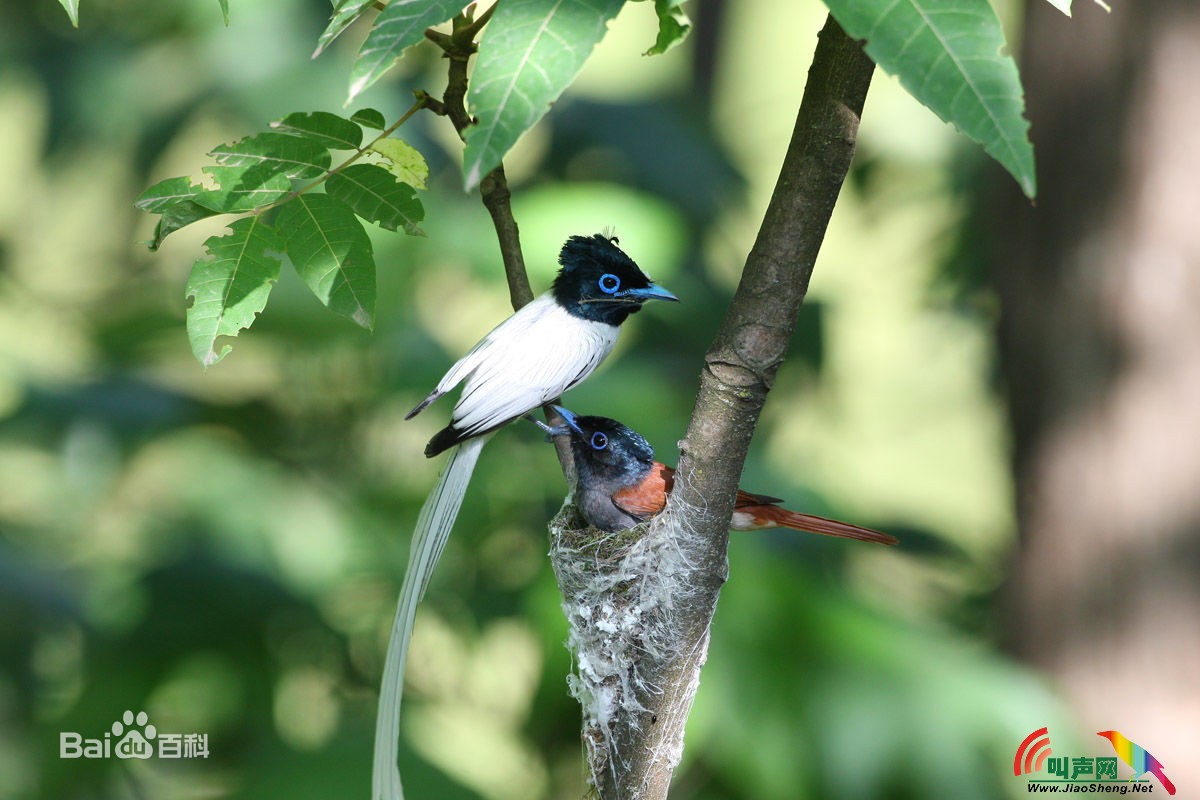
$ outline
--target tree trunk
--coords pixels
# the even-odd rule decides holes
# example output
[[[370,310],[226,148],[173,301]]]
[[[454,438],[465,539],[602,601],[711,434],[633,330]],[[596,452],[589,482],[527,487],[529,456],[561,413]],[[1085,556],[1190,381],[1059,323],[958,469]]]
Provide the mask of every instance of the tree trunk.
[[[1009,639],[1018,654],[1051,674],[1084,725],[1081,736],[1115,728],[1156,755],[1177,786],[1200,786],[1200,696],[1195,687],[1200,670],[1200,209],[1200,4],[1192,0],[1115,3],[1111,15],[1085,0],[1077,0],[1072,21],[1041,0],[1029,0],[1023,73],[1040,175],[1036,208],[1012,191],[995,216],[1000,234],[997,280],[1002,299],[1001,356],[1014,434],[1014,464],[1021,540],[1008,600]],[[1108,744],[1096,736],[1086,754],[1107,752]]]
[[[553,523],[552,561],[563,593],[577,669],[570,683],[584,710],[583,734],[593,786],[604,800],[656,800],[667,796],[672,774],[682,755],[684,727],[697,689],[719,591],[727,573],[728,529],[739,478],[759,413],[786,351],[825,231],[854,152],[858,123],[875,65],[830,17],[819,37],[794,130],[777,183],[733,301],[707,355],[696,406],[684,443],[674,489],[665,512],[629,533],[604,536],[582,529],[569,504]]]

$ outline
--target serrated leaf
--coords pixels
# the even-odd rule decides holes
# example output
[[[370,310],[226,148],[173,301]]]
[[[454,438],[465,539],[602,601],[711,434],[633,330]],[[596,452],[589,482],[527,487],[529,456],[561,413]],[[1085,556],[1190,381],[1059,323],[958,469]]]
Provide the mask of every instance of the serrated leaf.
[[[278,133],[261,133],[233,143],[219,146],[209,153],[221,165],[238,167],[262,165],[266,169],[292,179],[307,179],[319,177],[329,170],[331,156],[326,148],[312,139]]]
[[[379,224],[383,228],[394,231],[401,225],[409,235],[424,235],[418,224],[424,217],[424,210],[412,186],[399,182],[385,169],[379,166],[367,164],[354,164],[330,176],[325,185],[329,195],[345,203],[360,217]]]
[[[73,27],[78,28],[78,10],[79,0],[58,0],[66,12]]]
[[[1025,99],[1014,59],[1004,53],[1005,43],[1001,25],[988,0],[825,0],[830,12],[852,38],[866,40],[865,51],[886,71],[895,75],[916,99],[978,143],[1013,175],[1027,196],[1034,197],[1036,190],[1033,150],[1027,136],[1029,124],[1023,115]]]
[[[319,38],[317,47],[313,53],[312,58],[318,57],[328,45],[348,27],[372,4],[373,0],[344,0],[335,3],[331,19],[326,28]]]
[[[228,28],[230,15],[229,10],[229,4],[228,0],[218,0],[219,5],[221,10],[224,24]]]
[[[362,129],[352,121],[328,112],[317,111],[309,113],[294,113],[270,124],[271,128],[280,132],[309,138],[323,147],[335,150],[357,150],[362,142]]]
[[[205,166],[201,170],[211,178],[216,188],[199,190],[194,197],[194,202],[215,212],[228,213],[249,211],[283,199],[292,189],[290,178],[276,170],[274,165],[258,163],[246,166]]]
[[[375,20],[359,52],[351,73],[348,103],[371,85],[389,69],[407,48],[422,40],[426,29],[451,19],[468,4],[460,0],[391,0]]]
[[[155,251],[160,247],[164,239],[171,233],[194,222],[213,216],[219,213],[190,200],[182,200],[163,210],[155,229],[154,239],[148,243],[148,249]]]
[[[166,179],[154,184],[146,189],[135,199],[134,204],[137,209],[150,213],[161,213],[169,207],[179,202],[192,199],[200,191],[200,187],[193,185],[188,177],[182,176]]]
[[[161,215],[156,225],[154,239],[146,243],[151,251],[156,251],[169,234],[196,221],[212,216],[218,212],[200,205],[194,200],[202,191],[201,187],[193,185],[188,177],[175,177],[158,182],[145,190],[134,202],[135,207],[144,211]]]
[[[659,31],[654,45],[646,51],[643,55],[657,55],[665,53],[686,38],[691,29],[691,22],[687,15],[682,8],[683,0],[655,0],[655,10],[659,24]]]
[[[401,181],[419,189],[426,189],[429,173],[429,167],[422,154],[408,143],[396,138],[388,138],[375,141],[369,149],[384,157],[386,161],[384,167]]]
[[[218,353],[214,346],[219,336],[237,336],[241,330],[249,327],[265,306],[272,287],[279,277],[283,254],[282,238],[256,215],[237,220],[229,226],[230,233],[211,237],[204,243],[209,257],[196,260],[188,280],[184,296],[193,300],[186,314],[187,333],[195,357],[206,367],[219,362],[232,348],[226,343]]]
[[[481,44],[469,94],[469,105],[480,123],[467,129],[463,171],[468,191],[496,166],[521,135],[539,120],[580,71],[595,45],[605,36],[608,22],[618,14],[625,0],[506,0],[498,5]]]
[[[332,310],[348,317],[363,327],[372,328],[376,292],[375,265],[371,243],[360,221],[346,204],[328,195],[308,193],[300,195],[280,208],[276,221],[277,228],[284,233],[286,252],[300,276],[318,298]]]
[[[375,109],[371,108],[364,108],[354,112],[350,120],[364,127],[382,131],[386,126],[386,120],[382,113]]]

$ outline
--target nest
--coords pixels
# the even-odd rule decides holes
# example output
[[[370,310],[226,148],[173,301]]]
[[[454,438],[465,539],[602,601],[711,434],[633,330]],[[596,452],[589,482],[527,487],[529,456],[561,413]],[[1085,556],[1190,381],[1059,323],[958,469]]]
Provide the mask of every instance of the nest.
[[[570,694],[580,703],[583,717],[583,734],[590,770],[590,782],[597,787],[608,777],[614,778],[630,754],[619,753],[624,734],[658,722],[657,698],[663,693],[655,678],[665,658],[676,653],[682,639],[675,617],[694,591],[694,571],[679,546],[678,534],[660,520],[611,534],[589,528],[569,498],[550,524],[551,542],[550,556],[563,598],[562,608],[570,627],[567,645],[573,656],[574,668],[567,680]],[[665,752],[653,754],[676,765],[682,753],[682,723],[676,736],[664,737]]]

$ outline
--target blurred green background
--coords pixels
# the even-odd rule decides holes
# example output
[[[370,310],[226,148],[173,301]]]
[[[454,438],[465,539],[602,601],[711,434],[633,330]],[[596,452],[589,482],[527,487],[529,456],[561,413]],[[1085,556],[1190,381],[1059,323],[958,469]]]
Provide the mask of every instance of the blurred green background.
[[[366,798],[378,677],[413,522],[440,463],[422,458],[423,442],[445,422],[449,401],[406,423],[402,418],[461,353],[510,311],[496,244],[484,208],[458,188],[459,145],[446,121],[421,115],[400,131],[432,164],[424,239],[371,231],[381,272],[374,334],[326,311],[286,269],[264,313],[223,362],[206,372],[192,358],[184,332],[183,283],[204,239],[222,223],[198,223],[147,253],[154,220],[133,210],[132,199],[154,180],[198,172],[208,148],[252,133],[290,111],[339,110],[359,31],[352,30],[317,61],[308,58],[330,8],[318,0],[235,1],[227,29],[213,0],[154,3],[84,0],[77,32],[54,0],[4,1],[0,21],[0,798]],[[1017,540],[1009,429],[998,386],[994,332],[998,307],[971,235],[980,191],[1003,180],[975,150],[879,72],[867,103],[857,159],[821,253],[792,352],[765,409],[742,484],[806,510],[893,532],[904,542],[893,550],[780,534],[732,537],[731,564],[673,798],[1004,797],[1026,792],[1010,770],[1013,750],[1031,729],[1071,719],[1047,680],[1003,653],[1003,584]],[[565,236],[614,228],[624,249],[684,303],[650,308],[630,322],[614,359],[565,400],[575,411],[613,416],[642,431],[670,463],[690,412],[701,361],[752,241],[789,135],[824,8],[818,2],[698,2],[699,34],[664,57],[642,58],[655,32],[651,3],[627,6],[575,86],[506,161],[534,290],[547,287]],[[566,693],[566,630],[548,561],[545,525],[566,491],[552,450],[532,426],[513,424],[486,450],[417,626],[409,671],[400,766],[412,798],[577,798],[583,782],[577,709]],[[210,757],[175,761],[59,760],[60,731],[100,737],[125,710],[145,710],[160,732],[206,732]],[[419,88],[441,93],[445,64],[423,45],[362,99],[394,120]],[[1021,9],[1001,4],[1018,40]]]

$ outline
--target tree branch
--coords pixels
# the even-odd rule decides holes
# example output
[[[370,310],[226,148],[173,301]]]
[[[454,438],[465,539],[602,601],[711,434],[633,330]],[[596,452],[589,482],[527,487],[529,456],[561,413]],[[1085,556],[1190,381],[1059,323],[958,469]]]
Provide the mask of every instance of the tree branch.
[[[830,16],[819,37],[792,138],[756,241],[748,256],[740,284],[706,358],[697,401],[681,453],[674,491],[665,512],[625,540],[581,536],[571,507],[558,515],[552,556],[563,592],[579,669],[572,679],[573,692],[584,705],[584,737],[594,784],[603,799],[665,798],[682,750],[683,729],[699,682],[699,669],[706,658],[709,629],[721,585],[727,577],[728,530],[736,489],[758,417],[789,342],[827,225],[854,152],[857,127],[875,65]]]
[[[428,29],[424,36],[442,49],[449,62],[447,84],[440,101],[423,92],[417,95],[425,107],[450,120],[460,137],[464,138],[466,129],[476,122],[467,111],[466,98],[469,86],[468,66],[471,58],[478,50],[475,39],[493,15],[495,5],[488,8],[477,18],[472,17],[475,9],[472,4],[452,20],[450,34]],[[534,298],[524,261],[518,225],[512,212],[510,192],[502,163],[483,177],[479,187],[481,199],[492,220],[497,237],[513,310],[518,310]],[[558,436],[555,443],[557,454],[569,486],[574,486],[575,467],[569,442]],[[561,425],[563,421],[548,405],[544,410],[550,425]]]
[[[490,19],[496,6],[492,5],[477,19],[473,18],[474,7],[470,6],[452,20],[452,33],[446,34],[430,28],[425,36],[440,47],[449,61],[447,85],[440,102],[425,95],[426,107],[450,119],[461,139],[474,121],[466,109],[466,97],[469,85],[468,66],[470,59],[478,50],[475,38]],[[520,245],[519,230],[511,210],[510,195],[502,163],[485,176],[480,185],[481,199],[491,218],[497,235],[513,308],[517,310],[533,299]]]

